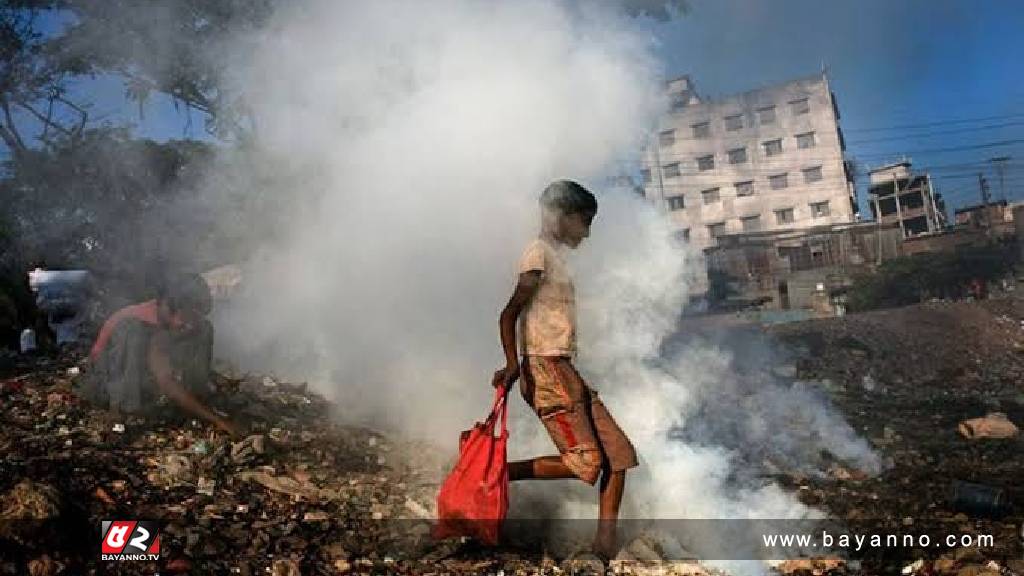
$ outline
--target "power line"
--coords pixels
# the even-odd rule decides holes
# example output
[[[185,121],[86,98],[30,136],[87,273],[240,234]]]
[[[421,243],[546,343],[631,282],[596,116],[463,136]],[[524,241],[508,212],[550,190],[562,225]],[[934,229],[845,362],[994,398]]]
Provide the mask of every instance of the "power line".
[[[849,129],[843,131],[847,133],[872,132],[908,129],[923,127],[937,126],[986,121],[1001,120],[1024,117],[1024,113],[1012,113],[1011,114],[983,117],[970,118],[935,121],[922,123],[863,128]]]
[[[856,154],[851,154],[852,159],[862,158],[889,157],[900,155],[927,154],[934,154],[961,151],[975,150],[1014,145],[1024,143],[1024,138],[1009,139],[950,147],[912,150],[901,150],[889,152],[880,152]],[[698,158],[706,156],[716,156],[721,154],[719,151],[703,154],[661,154],[661,159],[691,159],[695,161]],[[776,160],[759,160],[758,163],[777,162],[788,162],[788,159],[782,158]],[[837,153],[826,157],[830,159],[842,158],[841,154]],[[798,148],[794,150],[809,150]],[[742,147],[738,147],[731,150],[736,150]],[[646,163],[650,160],[641,160]]]
[[[922,138],[928,138],[943,135],[998,129],[1007,127],[1024,125],[1024,121],[1018,121],[999,124],[992,124],[983,126],[962,128],[947,130],[935,131],[918,134],[910,134],[898,136],[889,136],[871,139],[853,140],[847,142],[848,145],[853,145],[888,141],[907,140]]]

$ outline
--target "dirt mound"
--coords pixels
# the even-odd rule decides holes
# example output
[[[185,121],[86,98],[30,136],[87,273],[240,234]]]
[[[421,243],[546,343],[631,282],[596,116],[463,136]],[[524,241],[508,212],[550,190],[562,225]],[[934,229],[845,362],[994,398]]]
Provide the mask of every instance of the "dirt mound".
[[[992,386],[1010,388],[1024,380],[1024,305],[1020,299],[998,301],[945,303],[938,302],[835,318],[821,319],[775,326],[770,329],[770,333],[804,352],[800,368],[806,371],[839,378],[860,379],[867,377],[897,383],[933,386],[970,386],[983,382],[990,390]]]

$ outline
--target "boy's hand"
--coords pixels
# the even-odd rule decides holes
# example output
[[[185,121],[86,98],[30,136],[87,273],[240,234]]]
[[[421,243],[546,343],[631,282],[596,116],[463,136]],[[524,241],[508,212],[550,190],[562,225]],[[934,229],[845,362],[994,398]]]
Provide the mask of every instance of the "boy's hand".
[[[518,365],[512,364],[497,370],[494,375],[492,381],[492,386],[496,388],[503,385],[508,391],[520,376],[520,370]]]

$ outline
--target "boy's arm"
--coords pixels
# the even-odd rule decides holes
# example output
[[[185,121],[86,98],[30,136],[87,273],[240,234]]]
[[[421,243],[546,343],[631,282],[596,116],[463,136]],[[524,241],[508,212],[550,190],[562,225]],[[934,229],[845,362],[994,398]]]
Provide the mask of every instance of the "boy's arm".
[[[176,381],[173,372],[168,351],[170,347],[167,334],[158,332],[151,337],[148,353],[148,362],[150,370],[160,390],[171,400],[188,412],[213,424],[218,428],[234,437],[241,434],[234,424],[216,414]]]
[[[516,344],[516,325],[519,315],[535,294],[540,284],[542,271],[536,270],[521,273],[514,291],[510,299],[499,316],[499,326],[502,347],[506,358],[506,366],[496,372],[492,381],[493,386],[503,385],[508,389],[519,378],[519,368]]]

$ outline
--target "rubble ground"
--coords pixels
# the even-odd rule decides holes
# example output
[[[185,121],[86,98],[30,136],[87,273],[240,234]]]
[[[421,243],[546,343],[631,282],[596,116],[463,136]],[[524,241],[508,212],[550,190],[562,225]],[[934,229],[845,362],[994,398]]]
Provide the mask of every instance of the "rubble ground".
[[[851,423],[883,456],[888,466],[880,476],[869,478],[839,472],[824,478],[782,478],[806,503],[822,507],[836,517],[856,522],[860,528],[879,533],[908,533],[921,524],[952,534],[995,534],[996,548],[982,551],[908,550],[868,555],[864,565],[884,573],[897,573],[919,560],[925,561],[907,573],[976,574],[992,572],[991,561],[1006,573],[1024,574],[1020,551],[1021,525],[1024,515],[1024,440],[1020,438],[969,440],[958,431],[959,422],[998,411],[1017,424],[1024,424],[1024,301],[1020,297],[976,302],[936,302],[895,309],[774,326],[768,332],[796,353],[797,378],[821,387]],[[967,481],[1003,490],[1010,505],[1003,510],[984,515],[954,504],[954,481]]]
[[[218,377],[218,407],[250,424],[249,437],[231,440],[200,422],[177,418],[124,418],[80,404],[70,392],[78,352],[24,360],[0,375],[0,569],[0,575],[161,574],[270,574],[274,576],[345,574],[562,574],[565,568],[541,549],[484,548],[457,541],[435,542],[429,535],[437,484],[451,456],[364,428],[340,425],[331,415],[332,405],[305,387],[262,376]],[[820,478],[781,471],[775,479],[808,503],[875,533],[904,533],[913,526],[940,526],[949,532],[997,535],[997,549],[905,550],[868,553],[858,565],[816,560],[782,562],[777,569],[784,573],[1024,574],[1019,558],[1021,505],[992,518],[959,510],[951,500],[953,481],[963,480],[1002,488],[1011,503],[1023,501],[1022,438],[969,440],[957,433],[958,422],[999,411],[1018,424],[1024,423],[1024,307],[1020,299],[972,303],[939,303],[770,327],[766,333],[794,353],[797,379],[820,388],[887,460],[885,472],[874,478],[838,467]],[[154,519],[162,522],[160,563],[102,561],[98,557],[100,521],[107,519]],[[707,574],[707,570],[694,563],[647,565],[615,563],[618,574]]]
[[[341,425],[331,416],[332,405],[303,385],[288,384],[265,376],[219,377],[213,406],[249,424],[249,436],[233,440],[202,422],[179,418],[121,417],[80,403],[71,393],[77,354],[69,352],[60,357],[24,359],[0,378],[0,409],[5,423],[0,435],[0,575],[187,574],[221,574],[289,576],[329,574],[561,574],[560,564],[539,549],[485,548],[457,540],[436,541],[429,535],[439,481],[450,463],[430,447],[393,439],[371,429]],[[100,560],[100,528],[102,520],[158,520],[161,525],[161,559],[157,562],[117,562]],[[705,573],[691,562],[656,568],[658,574]],[[620,571],[642,574],[646,569],[619,563]]]

